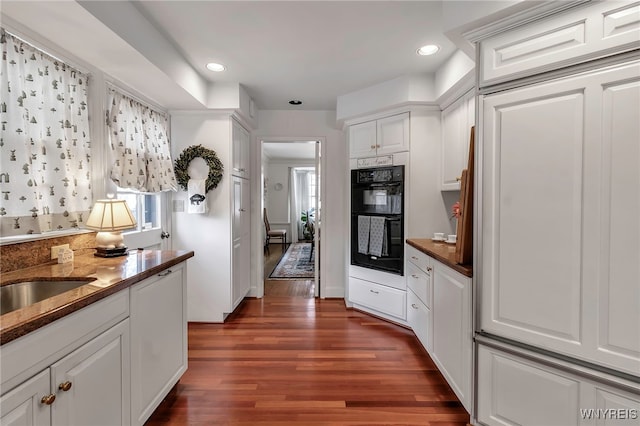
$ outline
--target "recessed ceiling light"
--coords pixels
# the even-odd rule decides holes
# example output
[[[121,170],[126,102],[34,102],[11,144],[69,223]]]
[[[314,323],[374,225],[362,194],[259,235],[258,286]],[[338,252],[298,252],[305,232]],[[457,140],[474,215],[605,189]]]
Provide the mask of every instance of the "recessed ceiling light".
[[[302,101],[300,100],[291,100],[290,99],[289,104],[294,105],[301,105],[302,103]]]
[[[211,71],[218,72],[224,71],[226,68],[224,65],[216,63],[208,63],[205,67]]]
[[[426,45],[421,47],[417,50],[417,54],[424,56],[436,54],[440,49],[439,46],[435,45]]]

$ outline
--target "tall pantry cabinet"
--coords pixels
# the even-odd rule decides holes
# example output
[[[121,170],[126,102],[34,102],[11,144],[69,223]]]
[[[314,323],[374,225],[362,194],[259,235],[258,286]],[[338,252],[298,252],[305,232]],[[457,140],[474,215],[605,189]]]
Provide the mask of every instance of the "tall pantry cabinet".
[[[196,322],[223,322],[228,314],[232,312],[249,292],[250,286],[250,207],[250,133],[244,119],[235,113],[224,111],[179,111],[172,114],[172,142],[176,157],[186,148],[197,144],[214,151],[224,166],[223,176],[218,185],[206,193],[207,212],[202,214],[189,214],[185,205],[189,202],[186,191],[179,191],[174,195],[172,244],[174,249],[189,249],[197,253],[190,265],[190,273],[188,277],[188,320]],[[194,158],[189,167],[206,176],[208,168]]]
[[[479,37],[478,84],[480,90],[479,217],[478,295],[477,397],[476,417],[483,424],[590,424],[581,414],[581,409],[614,409],[636,417],[640,408],[640,275],[640,64],[640,4],[627,2],[596,2],[575,7],[503,32],[491,31],[486,38]],[[534,407],[521,401],[539,400]]]

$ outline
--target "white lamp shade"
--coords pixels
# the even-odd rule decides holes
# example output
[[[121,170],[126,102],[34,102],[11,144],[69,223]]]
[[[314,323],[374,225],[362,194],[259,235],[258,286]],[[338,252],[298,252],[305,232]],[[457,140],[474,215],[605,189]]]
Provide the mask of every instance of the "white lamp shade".
[[[85,224],[86,228],[101,231],[120,231],[136,227],[136,222],[125,200],[115,199],[97,200]]]

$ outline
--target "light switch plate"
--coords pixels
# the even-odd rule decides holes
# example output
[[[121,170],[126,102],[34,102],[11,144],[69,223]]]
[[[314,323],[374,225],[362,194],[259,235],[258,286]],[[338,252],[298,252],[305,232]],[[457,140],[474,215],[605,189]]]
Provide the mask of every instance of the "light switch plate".
[[[60,245],[51,247],[51,259],[58,259],[58,254],[59,250],[64,249],[70,249],[70,248],[69,244],[62,244],[64,245]]]

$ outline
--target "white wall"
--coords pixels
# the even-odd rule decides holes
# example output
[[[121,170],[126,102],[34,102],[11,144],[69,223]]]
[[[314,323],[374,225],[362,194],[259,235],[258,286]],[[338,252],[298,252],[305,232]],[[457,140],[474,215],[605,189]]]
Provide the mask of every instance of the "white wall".
[[[435,98],[434,79],[433,74],[412,74],[398,77],[370,87],[339,96],[337,100],[337,120],[343,120],[350,119],[413,103],[433,102]]]
[[[436,71],[435,78],[435,92],[436,98],[441,98],[448,92],[456,89],[456,85],[460,82],[469,81],[474,81],[475,62],[460,50],[458,50]]]
[[[253,158],[259,158],[259,141],[274,138],[289,138],[303,140],[324,139],[323,149],[327,168],[323,171],[325,182],[323,190],[323,208],[321,252],[321,297],[344,297],[345,279],[344,273],[348,256],[345,250],[345,238],[348,224],[345,215],[346,192],[348,184],[347,177],[347,151],[342,130],[336,128],[336,116],[334,111],[306,111],[260,110],[258,114],[259,127],[254,131],[254,149]],[[262,244],[253,244],[252,258],[262,257]],[[256,196],[261,189],[256,183],[252,192],[252,199],[256,201]],[[255,214],[254,226],[263,226],[259,214]],[[256,164],[252,170],[260,170],[260,165]],[[252,229],[253,234],[257,235],[260,229]],[[258,271],[260,278],[262,272]]]
[[[265,205],[267,209],[269,221],[272,228],[287,229],[288,241],[291,242],[292,234],[292,228],[296,218],[291,217],[291,182],[290,178],[291,168],[300,167],[314,167],[316,163],[312,160],[290,160],[268,159],[267,174],[269,178],[267,186],[267,196],[265,201]],[[274,189],[276,184],[281,184],[282,188],[279,190]]]
[[[200,144],[209,149],[213,149],[226,167],[225,173],[218,187],[206,193],[206,198],[209,212],[205,214],[186,214],[187,193],[181,190],[174,194],[173,201],[184,201],[185,213],[173,212],[172,245],[173,249],[194,250],[195,256],[189,261],[188,282],[188,321],[222,322],[224,318],[223,311],[227,311],[230,303],[231,273],[231,222],[230,211],[231,197],[230,190],[231,180],[229,163],[231,155],[230,150],[230,115],[211,112],[184,113],[174,112],[171,117],[171,127],[172,153],[174,160],[186,148],[192,145]]]

